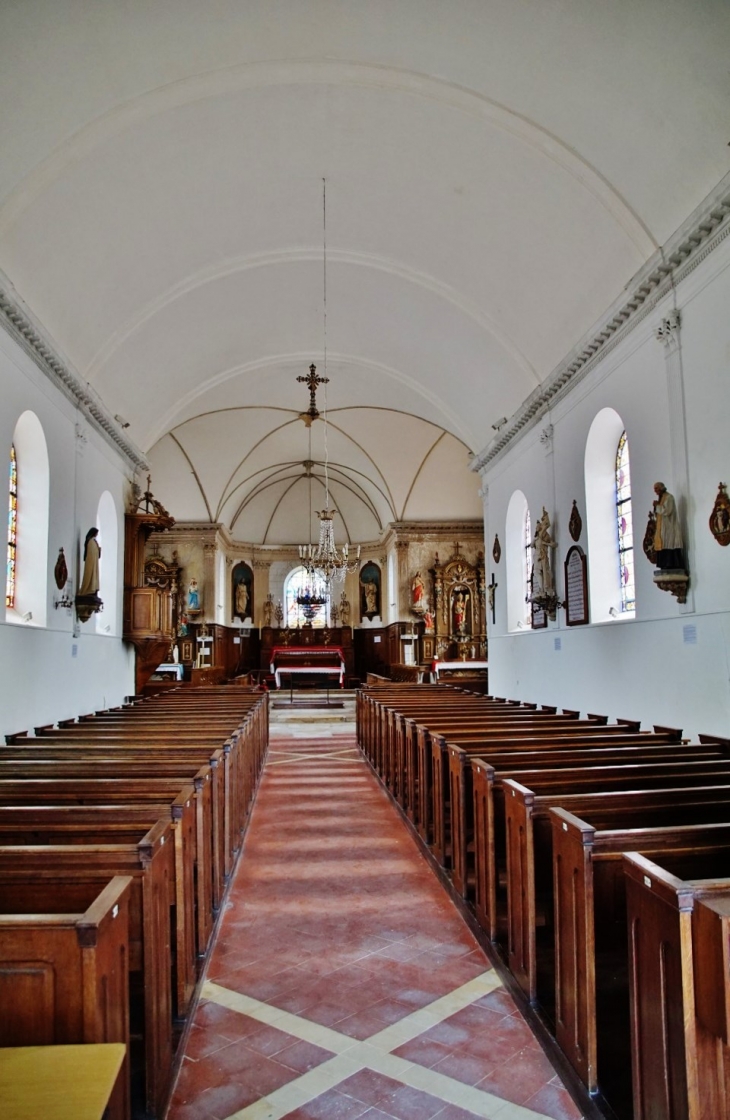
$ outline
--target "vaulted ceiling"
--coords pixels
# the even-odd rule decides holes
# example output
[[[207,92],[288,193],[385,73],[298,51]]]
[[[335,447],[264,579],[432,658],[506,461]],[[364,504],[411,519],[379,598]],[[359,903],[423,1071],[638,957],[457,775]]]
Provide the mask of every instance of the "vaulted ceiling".
[[[308,391],[296,381],[313,360],[324,373],[322,181],[327,181],[327,444],[332,492],[350,539],[373,539],[390,520],[479,515],[478,478],[468,471],[469,456],[487,444],[494,422],[514,412],[728,170],[730,5],[724,0],[428,0],[208,0],[100,4],[86,0],[21,0],[0,4],[0,267],[75,368],[130,425],[129,434],[152,462],[155,491],[178,518],[221,521],[242,541],[304,540],[311,505],[321,506],[325,425],[302,423]]]

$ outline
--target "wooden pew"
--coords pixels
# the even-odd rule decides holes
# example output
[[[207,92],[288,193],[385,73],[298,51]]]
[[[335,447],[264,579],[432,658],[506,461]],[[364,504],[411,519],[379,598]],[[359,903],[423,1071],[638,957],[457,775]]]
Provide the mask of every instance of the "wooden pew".
[[[551,812],[556,806],[568,810],[574,815],[585,814],[598,824],[618,822],[624,828],[636,827],[644,822],[660,825],[711,819],[706,813],[720,814],[713,819],[730,819],[730,785],[722,773],[716,782],[694,787],[688,777],[679,788],[650,777],[646,788],[636,781],[637,788],[620,790],[612,783],[608,790],[602,789],[599,780],[590,792],[573,792],[568,776],[562,789],[542,793],[538,784],[533,791],[511,778],[503,782],[507,869],[507,958],[510,969],[531,1002],[539,1001],[544,1007],[551,1004],[554,985],[552,981],[553,961],[547,945],[544,950],[542,986],[538,987],[536,923],[539,908],[543,910],[549,920],[553,904],[552,844],[553,834]]]
[[[40,739],[26,739],[12,746],[0,747],[0,761],[50,760],[101,761],[127,762],[146,765],[153,775],[158,764],[175,765],[186,762],[198,769],[202,763],[210,766],[210,784],[212,830],[205,824],[204,843],[211,851],[211,892],[214,910],[219,909],[226,881],[225,861],[226,849],[225,839],[226,803],[230,793],[228,757],[226,750],[176,744],[138,742],[133,736],[128,739],[108,739],[92,737],[78,740],[69,737],[58,740],[47,737]],[[209,927],[203,943],[208,944]]]
[[[21,890],[17,897],[11,884],[4,883],[0,898],[0,970],[3,1010],[0,1019],[0,1047],[116,1042],[125,1045],[124,1064],[109,1102],[108,1120],[130,1120],[128,933],[131,878],[117,875],[98,892],[95,885],[70,899],[62,887],[46,886],[41,899]]]
[[[145,800],[122,780],[98,782],[62,780],[54,781],[0,782],[0,844],[30,844],[106,843],[128,842],[132,836],[150,828],[160,819],[171,821],[174,850],[174,876],[171,880],[169,904],[174,910],[175,1011],[180,1019],[187,1014],[197,980],[195,893],[195,824],[192,786],[173,784],[169,801],[162,800],[166,790],[159,785],[166,780],[155,779],[157,786]]]
[[[662,735],[647,733],[626,733],[621,725],[601,726],[576,725],[569,728],[549,726],[524,733],[524,728],[508,725],[501,731],[489,731],[475,742],[462,741],[457,744],[466,756],[490,758],[494,752],[506,753],[530,750],[555,751],[561,748],[575,750],[586,749],[615,751],[623,747],[652,745],[667,747],[679,739],[679,731]],[[419,790],[423,787],[423,796],[419,795],[419,807],[424,819],[419,825],[422,835],[427,835],[431,824],[432,833],[431,846],[435,856],[444,867],[450,866],[452,853],[451,828],[452,805],[465,814],[473,799],[467,797],[466,768],[460,764],[462,755],[453,766],[449,764],[449,743],[444,736],[430,732],[431,766],[427,765],[428,753],[419,740]]]
[[[465,757],[472,778],[473,842],[469,842],[470,832],[458,839],[458,830],[454,833],[456,853],[453,883],[458,888],[456,865],[463,860],[466,885],[471,887],[473,873],[475,914],[493,942],[503,933],[502,911],[506,912],[506,869],[507,857],[503,783],[510,778],[538,793],[589,792],[593,789],[665,787],[687,781],[695,774],[694,785],[715,782],[730,772],[730,763],[722,746],[717,749],[679,745],[655,746],[647,747],[629,746],[595,751],[587,748],[577,750],[518,752],[491,755],[489,762],[481,758]]]
[[[679,823],[660,825],[650,819],[647,827],[630,827],[603,815],[596,828],[590,819],[580,819],[564,809],[553,809],[553,862],[555,906],[555,1005],[556,1041],[592,1094],[602,1089],[609,1101],[619,1099],[624,1110],[630,1109],[627,1044],[629,1039],[628,962],[625,891],[622,856],[627,852],[639,852],[683,878],[683,860],[704,859],[706,868],[717,867],[718,858],[727,869],[730,852],[730,826],[728,816],[712,819],[711,806],[696,806],[695,823],[683,823],[691,814],[671,804],[664,814]],[[722,805],[714,813],[722,814]]]
[[[117,844],[30,846],[0,844],[0,897],[9,891],[17,901],[26,892],[28,909],[63,885],[68,899],[72,899],[75,890],[84,901],[72,908],[79,911],[87,904],[89,890],[100,891],[115,874],[131,876],[129,903],[129,967],[132,974],[131,1032],[141,1031],[143,1038],[143,1104],[152,1116],[161,1116],[170,1086],[172,1066],[172,1013],[169,897],[174,871],[174,849],[170,822],[160,821],[135,843]]]
[[[186,765],[183,760],[153,759],[146,758],[142,761],[128,758],[88,758],[82,753],[81,757],[0,759],[0,779],[59,779],[144,778],[153,773],[155,778],[177,778],[181,785],[191,780],[194,788],[195,830],[194,856],[195,860],[195,944],[198,957],[204,955],[213,926],[214,912],[212,887],[213,873],[213,771],[210,765]]]
[[[694,874],[697,878],[683,879],[639,854],[624,855],[629,943],[629,976],[633,1099],[635,1120],[646,1120],[660,1115],[669,1120],[711,1120],[728,1115],[730,1104],[730,1061],[728,1029],[730,993],[728,917],[730,913],[730,877],[707,878],[714,862],[721,873],[728,870],[727,852],[712,861],[703,852],[697,859],[683,858],[683,875]]]

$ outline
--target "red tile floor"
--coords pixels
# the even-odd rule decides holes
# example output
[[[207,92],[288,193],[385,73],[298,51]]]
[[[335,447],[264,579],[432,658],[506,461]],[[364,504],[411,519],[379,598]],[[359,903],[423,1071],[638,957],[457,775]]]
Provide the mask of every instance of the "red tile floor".
[[[212,953],[167,1120],[377,1120],[467,1120],[473,1116],[499,1120],[579,1120],[580,1113],[397,813],[360,756],[348,725],[315,725],[305,733],[272,723],[271,747],[247,837]]]

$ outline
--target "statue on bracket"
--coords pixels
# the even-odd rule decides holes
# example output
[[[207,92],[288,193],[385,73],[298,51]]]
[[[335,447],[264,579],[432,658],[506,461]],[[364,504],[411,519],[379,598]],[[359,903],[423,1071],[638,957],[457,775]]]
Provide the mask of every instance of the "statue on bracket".
[[[656,567],[653,577],[655,583],[661,590],[670,592],[681,603],[685,603],[689,580],[689,575],[684,558],[683,540],[675,500],[663,482],[655,482],[654,487],[655,497],[649,517],[643,544],[644,551],[647,557]]]
[[[371,561],[363,566],[360,573],[361,601],[361,618],[366,617],[370,620],[381,614],[380,607],[381,573],[379,566]]]
[[[239,618],[243,623],[247,618],[252,619],[253,597],[252,593],[253,579],[253,573],[249,565],[242,561],[233,567],[232,576],[232,613],[234,618]]]
[[[80,622],[86,622],[92,614],[100,612],[103,608],[103,603],[98,594],[100,585],[100,565],[101,549],[96,538],[99,532],[98,528],[92,526],[86,534],[83,556],[83,572],[81,582],[76,598],[76,612]]]

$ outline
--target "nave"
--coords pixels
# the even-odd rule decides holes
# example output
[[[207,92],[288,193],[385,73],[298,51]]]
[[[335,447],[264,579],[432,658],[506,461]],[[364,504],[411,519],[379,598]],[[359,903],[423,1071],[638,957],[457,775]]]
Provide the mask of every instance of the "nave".
[[[499,1120],[577,1120],[581,1115],[493,969],[357,749],[353,722],[292,719],[290,712],[271,711],[271,744],[242,854],[232,883],[189,1036],[167,1120],[307,1120],[395,1118],[399,1120],[466,1120],[474,1116]]]

